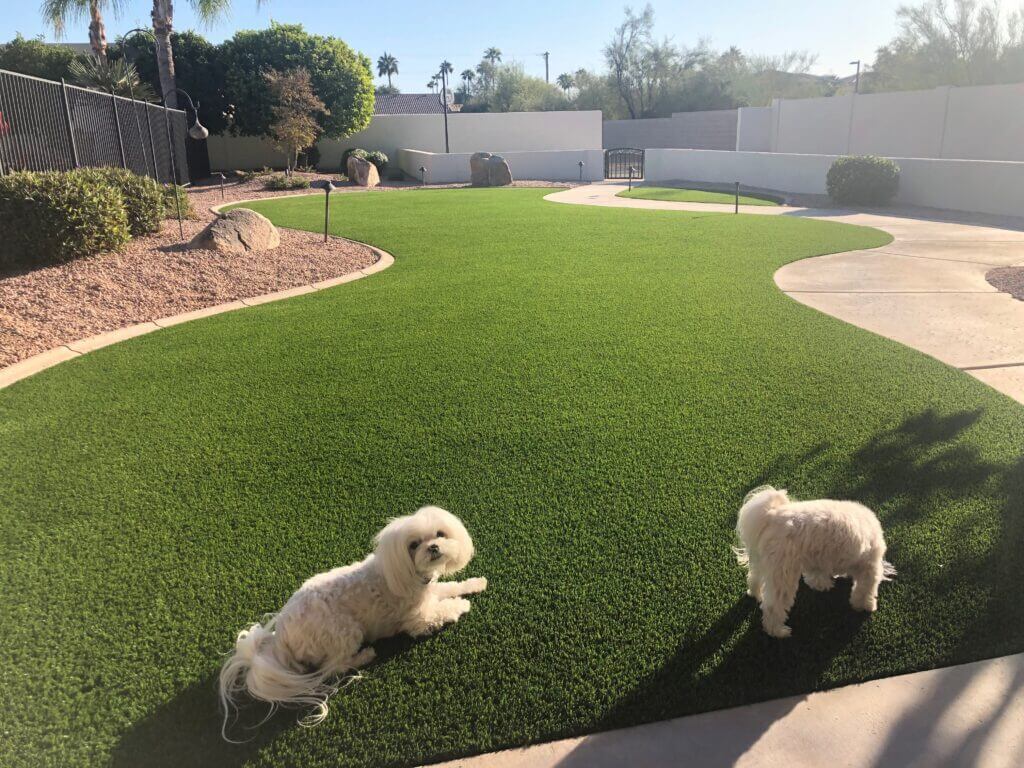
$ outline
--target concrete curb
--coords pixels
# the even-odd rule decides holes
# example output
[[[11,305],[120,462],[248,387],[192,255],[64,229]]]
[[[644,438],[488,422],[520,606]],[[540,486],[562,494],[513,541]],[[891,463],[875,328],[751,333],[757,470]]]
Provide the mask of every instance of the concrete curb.
[[[360,244],[370,249],[377,257],[373,264],[338,277],[257,296],[249,297],[133,325],[107,332],[59,346],[17,362],[0,370],[0,390],[21,380],[66,361],[122,341],[186,322],[323,290],[357,280],[385,270],[394,263],[394,256],[372,245],[344,238],[337,238]],[[283,195],[230,202],[209,209],[215,213],[225,206],[261,200],[308,196],[304,195]]]

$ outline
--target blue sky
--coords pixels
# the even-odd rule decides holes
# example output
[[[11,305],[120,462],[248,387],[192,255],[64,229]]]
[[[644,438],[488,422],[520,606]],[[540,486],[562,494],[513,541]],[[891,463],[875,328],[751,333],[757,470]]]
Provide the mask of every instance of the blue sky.
[[[518,60],[531,74],[544,75],[542,51],[550,51],[551,77],[583,67],[597,68],[602,65],[601,49],[623,16],[624,0],[519,0],[511,4],[462,0],[426,4],[420,0],[393,0],[371,3],[348,0],[267,0],[258,7],[255,0],[234,0],[232,12],[208,28],[199,23],[186,0],[176,0],[175,25],[178,30],[194,28],[215,42],[230,36],[237,29],[263,28],[270,20],[302,23],[309,31],[337,36],[375,60],[386,49],[399,59],[400,73],[395,83],[405,92],[422,91],[441,59],[451,60],[457,73],[478,63],[484,48],[494,45],[503,51],[505,61]],[[723,1],[665,0],[653,3],[657,33],[681,45],[691,45],[706,37],[716,49],[736,45],[746,52],[771,54],[803,48],[819,55],[816,73],[849,74],[848,62],[855,59],[872,60],[875,49],[893,37],[897,30],[895,11],[902,0],[820,0],[816,2],[731,0]],[[9,39],[18,33],[55,39],[38,14],[39,0],[0,0],[0,41]],[[124,0],[127,11],[107,18],[108,39],[136,26],[148,26],[151,3],[144,0]],[[87,42],[87,19],[69,25],[66,41]]]

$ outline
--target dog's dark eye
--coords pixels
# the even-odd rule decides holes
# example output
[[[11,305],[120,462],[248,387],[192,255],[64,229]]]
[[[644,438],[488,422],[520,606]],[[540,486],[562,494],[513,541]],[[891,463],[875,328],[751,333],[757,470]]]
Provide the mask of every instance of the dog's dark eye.
[[[439,538],[445,538],[445,534],[444,532],[439,530],[436,535]]]
[[[418,548],[420,541],[417,540],[415,541],[410,542],[409,547],[410,550],[414,550]]]

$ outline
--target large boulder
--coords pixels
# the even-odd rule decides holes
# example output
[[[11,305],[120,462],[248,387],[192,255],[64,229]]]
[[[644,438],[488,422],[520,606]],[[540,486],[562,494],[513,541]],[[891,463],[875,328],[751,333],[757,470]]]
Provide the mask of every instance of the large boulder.
[[[499,155],[491,155],[485,162],[487,167],[488,177],[488,186],[504,186],[512,184],[513,178],[507,161]]]
[[[470,161],[471,179],[472,186],[489,186],[489,178],[488,167],[486,162],[492,155],[488,152],[478,152],[471,155]]]
[[[369,161],[355,155],[351,155],[348,159],[347,164],[347,174],[351,182],[357,186],[370,187],[378,186],[380,182],[379,174],[375,165]]]
[[[189,247],[228,253],[238,253],[270,250],[280,245],[280,236],[276,227],[264,216],[254,211],[243,208],[237,208],[223,213],[192,240]]]

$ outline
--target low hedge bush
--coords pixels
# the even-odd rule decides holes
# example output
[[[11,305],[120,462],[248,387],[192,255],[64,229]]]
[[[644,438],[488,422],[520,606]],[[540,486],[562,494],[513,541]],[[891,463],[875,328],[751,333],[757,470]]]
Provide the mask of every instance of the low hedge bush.
[[[166,214],[165,195],[172,195],[170,188],[166,192],[162,186],[151,178],[137,175],[125,169],[115,168],[96,168],[94,169],[80,169],[77,173],[97,184],[107,184],[118,190],[122,196],[131,235],[136,236],[159,231],[161,223]],[[173,197],[169,198],[173,209]]]
[[[842,204],[887,205],[896,194],[899,182],[900,168],[890,159],[873,156],[845,156],[837,159],[831,166],[827,174],[826,183],[828,194],[836,202]]]
[[[16,172],[0,177],[0,249],[0,267],[37,266],[63,261],[119,248],[130,240],[131,232],[124,199],[120,189],[109,183],[98,183],[87,173],[72,171],[39,173]]]
[[[306,189],[310,187],[310,182],[304,177],[293,175],[277,174],[268,177],[265,183],[265,189],[270,190],[277,191],[301,189]]]
[[[178,202],[180,206],[182,218],[193,219],[198,218],[194,209],[190,198],[185,187],[179,186],[168,185],[162,187],[162,191],[164,207],[164,218],[177,218],[177,209],[175,202],[175,193],[177,194]]]

